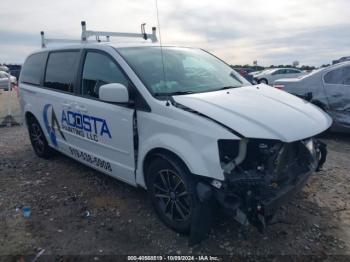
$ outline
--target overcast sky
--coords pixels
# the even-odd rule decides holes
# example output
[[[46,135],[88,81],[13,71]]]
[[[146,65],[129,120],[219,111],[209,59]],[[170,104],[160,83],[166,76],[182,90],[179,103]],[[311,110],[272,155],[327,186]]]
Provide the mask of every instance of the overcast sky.
[[[231,64],[251,64],[256,59],[260,65],[283,64],[290,64],[297,59],[302,64],[319,65],[330,62],[334,59],[350,54],[350,20],[349,16],[350,0],[218,0],[214,1],[202,0],[158,0],[159,14],[163,44],[173,44],[203,48],[213,53]],[[155,0],[60,0],[56,1],[48,0],[1,0],[0,19],[0,62],[22,63],[28,53],[40,48],[40,40],[39,31],[44,30],[48,37],[68,37],[79,38],[81,33],[80,20],[86,20],[88,28],[97,30],[120,31],[134,31],[139,32],[141,23],[146,22],[149,31],[153,25],[157,25],[155,4]]]

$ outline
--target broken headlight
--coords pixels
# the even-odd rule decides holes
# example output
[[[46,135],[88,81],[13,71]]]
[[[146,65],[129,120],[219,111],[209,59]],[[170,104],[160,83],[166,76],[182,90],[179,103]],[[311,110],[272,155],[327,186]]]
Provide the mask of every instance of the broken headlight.
[[[315,154],[315,148],[314,141],[311,137],[310,139],[304,140],[303,143],[307,149],[308,149],[312,156],[313,155]]]
[[[222,164],[226,164],[231,161],[235,158],[237,157],[239,150],[239,144],[240,140],[236,140],[220,139],[219,141],[218,139],[218,144],[220,163]]]
[[[271,156],[276,154],[276,152],[281,148],[281,142],[276,140],[256,139],[251,139],[247,140],[218,140],[219,153],[221,165],[226,173],[230,173],[238,166],[244,170],[264,170],[268,164],[272,164],[271,160]]]

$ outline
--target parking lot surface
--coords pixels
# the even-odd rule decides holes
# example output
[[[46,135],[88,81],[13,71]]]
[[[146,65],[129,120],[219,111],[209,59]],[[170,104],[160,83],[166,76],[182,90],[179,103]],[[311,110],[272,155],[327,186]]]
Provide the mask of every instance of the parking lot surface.
[[[35,156],[31,148],[27,133],[24,127],[0,128],[0,255],[36,254],[42,250],[44,255],[95,255],[136,254],[140,255],[161,254],[187,255],[191,254],[260,256],[271,255],[314,255],[327,258],[328,255],[350,255],[350,136],[329,134],[321,138],[328,144],[329,156],[323,171],[312,176],[307,185],[297,196],[279,210],[277,223],[269,226],[263,235],[253,228],[244,229],[230,218],[219,212],[209,238],[197,246],[188,247],[187,238],[170,230],[159,221],[152,209],[144,190],[131,187],[60,154],[55,155],[51,160],[44,160]],[[24,206],[30,207],[31,214],[28,219],[23,216],[22,210]],[[327,259],[346,259],[346,256],[337,256]]]
[[[8,115],[9,111],[16,122],[20,123],[22,122],[21,117],[21,111],[19,101],[16,90],[12,90],[11,92],[0,89],[0,127],[5,117]]]

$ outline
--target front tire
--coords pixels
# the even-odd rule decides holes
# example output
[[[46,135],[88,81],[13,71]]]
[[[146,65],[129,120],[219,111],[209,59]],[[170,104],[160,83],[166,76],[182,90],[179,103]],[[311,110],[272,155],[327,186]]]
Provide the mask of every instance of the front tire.
[[[176,158],[162,155],[154,159],[147,170],[147,183],[150,199],[155,210],[160,219],[169,227],[179,233],[189,233],[191,226],[191,220],[193,209],[196,199],[194,183],[186,166]]]
[[[32,117],[28,121],[28,130],[31,143],[34,151],[36,155],[42,158],[49,159],[52,155],[52,150],[48,144],[45,135],[42,130],[39,123],[36,119]]]

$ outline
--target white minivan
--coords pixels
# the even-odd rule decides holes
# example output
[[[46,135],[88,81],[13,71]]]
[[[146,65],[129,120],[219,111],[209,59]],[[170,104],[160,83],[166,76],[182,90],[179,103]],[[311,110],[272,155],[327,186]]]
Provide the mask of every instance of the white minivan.
[[[331,118],[316,106],[287,93],[262,84],[253,86],[218,58],[200,49],[150,44],[136,44],[86,43],[57,48],[45,48],[28,56],[23,66],[19,83],[24,118],[35,154],[48,159],[54,150],[67,155],[97,170],[133,185],[147,189],[156,213],[165,224],[178,232],[201,235],[209,230],[211,218],[217,214],[217,204],[244,225],[251,224],[263,229],[278,207],[306,182],[309,176],[325,161],[326,151],[324,145],[313,137],[331,127]]]

